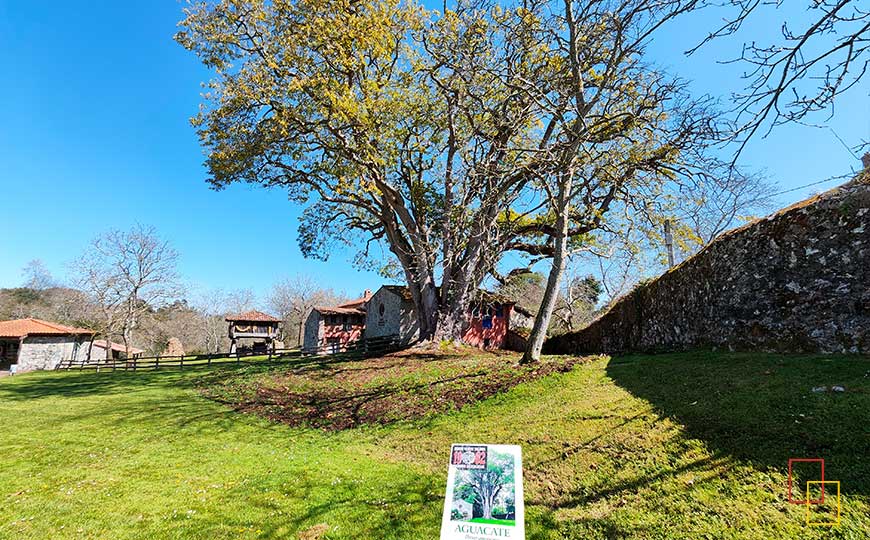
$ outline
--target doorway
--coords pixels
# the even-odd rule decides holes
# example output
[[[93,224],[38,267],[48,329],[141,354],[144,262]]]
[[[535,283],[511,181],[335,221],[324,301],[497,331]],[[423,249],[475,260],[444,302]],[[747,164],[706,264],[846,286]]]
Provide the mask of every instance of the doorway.
[[[20,345],[19,340],[0,340],[0,371],[5,371],[9,370],[11,365],[17,363]]]

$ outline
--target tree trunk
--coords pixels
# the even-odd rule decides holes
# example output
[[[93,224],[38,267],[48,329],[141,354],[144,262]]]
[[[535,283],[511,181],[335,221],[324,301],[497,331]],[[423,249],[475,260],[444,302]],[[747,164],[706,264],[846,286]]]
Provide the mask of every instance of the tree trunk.
[[[129,325],[125,323],[122,335],[124,341],[125,351],[125,360],[129,360],[131,356],[130,352],[131,332]]]
[[[430,340],[436,337],[438,330],[440,303],[434,281],[426,278],[426,282],[420,285],[420,305],[418,308],[418,317],[420,325],[420,337],[421,341]]]
[[[123,329],[122,333],[125,347],[125,356],[127,360],[131,356],[130,352],[132,337],[132,328],[136,325],[135,305],[135,301],[137,297],[135,291],[131,298],[127,302],[127,310],[123,325]]]
[[[560,184],[557,200],[557,211],[556,234],[553,240],[554,244],[554,254],[545,292],[528,341],[527,348],[520,363],[531,363],[539,360],[550,322],[558,297],[560,284],[565,268],[565,257],[567,253],[568,231],[568,194],[570,194],[572,173],[568,172]]]
[[[438,339],[446,341],[461,342],[466,326],[466,318],[469,304],[468,295],[465,291],[450,291],[446,291],[441,295],[443,304],[439,317],[438,330]],[[443,285],[442,288],[450,285]]]
[[[106,324],[104,334],[105,347],[104,352],[104,358],[108,363],[112,358],[111,340],[112,334],[113,322],[113,317],[107,313],[105,314],[106,320]]]

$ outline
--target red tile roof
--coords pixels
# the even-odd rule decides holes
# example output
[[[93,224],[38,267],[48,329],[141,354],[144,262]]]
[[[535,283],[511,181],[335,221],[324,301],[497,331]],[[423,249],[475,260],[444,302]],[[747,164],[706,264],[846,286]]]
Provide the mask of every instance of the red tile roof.
[[[487,291],[483,289],[479,289],[478,292],[479,299],[486,302],[495,302],[507,305],[516,305],[516,301],[509,298],[499,293]],[[381,287],[399,296],[406,301],[412,301],[412,296],[408,287],[400,285],[386,285]],[[520,308],[520,313],[529,314],[526,310]],[[440,292],[440,287],[436,287],[436,292]]]
[[[313,308],[322,314],[337,314],[360,315],[365,315],[366,313],[365,309],[351,308],[338,306],[336,307],[319,307]]]
[[[227,315],[225,320],[229,322],[281,322],[281,320],[259,311],[251,310],[243,313]]]
[[[71,327],[38,319],[30,318],[24,319],[5,321],[0,321],[0,337],[11,338],[22,338],[32,335],[94,335],[95,332],[86,329]]]
[[[367,289],[362,297],[334,306],[318,306],[313,309],[323,314],[342,314],[365,315],[366,311],[366,305],[371,298],[373,294]]]

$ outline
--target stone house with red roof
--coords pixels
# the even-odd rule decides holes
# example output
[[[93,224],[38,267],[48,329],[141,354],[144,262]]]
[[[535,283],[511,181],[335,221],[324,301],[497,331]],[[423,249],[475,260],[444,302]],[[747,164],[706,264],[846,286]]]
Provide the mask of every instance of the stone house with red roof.
[[[91,351],[91,358],[97,361],[106,359],[107,348],[111,349],[110,355],[111,359],[116,360],[127,358],[128,350],[124,344],[103,340],[94,340]],[[129,351],[129,358],[135,358],[140,357],[146,352],[142,349],[130,346]]]
[[[310,311],[305,322],[303,338],[303,351],[317,351],[322,353],[339,352],[345,349],[347,345],[364,337],[367,305],[372,296],[371,291],[366,290],[360,298],[335,306],[317,306]]]
[[[519,306],[513,301],[496,294],[481,290],[478,300],[472,304],[466,319],[466,325],[461,341],[470,346],[486,349],[500,349],[508,347],[508,332],[519,328],[530,327],[533,321],[533,315]],[[386,336],[397,336],[401,341],[411,342],[417,339],[419,334],[419,327],[409,289],[403,286],[387,285],[382,287],[373,295],[368,304],[365,331],[365,339]]]
[[[393,336],[406,343],[414,342],[419,337],[419,326],[408,287],[393,285],[385,285],[372,295],[367,289],[363,297],[335,307],[315,307],[306,319],[303,347],[306,351],[318,351],[322,353],[339,352],[345,349],[347,344],[357,340]],[[481,291],[479,302],[474,303],[467,318],[467,325],[462,338],[463,342],[472,346],[487,349],[507,348],[510,330],[531,325],[532,315],[518,306],[514,302],[491,293]]]
[[[71,327],[38,319],[29,318],[17,320],[0,321],[0,370],[10,370],[13,365],[16,372],[53,369],[62,362],[84,363],[89,361],[91,345],[95,332],[86,329]]]

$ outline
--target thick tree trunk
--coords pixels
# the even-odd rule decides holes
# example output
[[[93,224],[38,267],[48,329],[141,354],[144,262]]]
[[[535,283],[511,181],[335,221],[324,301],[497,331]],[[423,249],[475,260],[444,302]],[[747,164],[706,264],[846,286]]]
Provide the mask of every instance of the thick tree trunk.
[[[527,348],[520,363],[537,362],[540,358],[541,352],[559,293],[559,287],[565,270],[568,236],[568,195],[571,190],[571,173],[565,173],[569,176],[560,183],[557,201],[559,218],[556,223],[556,234],[553,240],[554,244],[554,254],[545,292],[529,338]]]
[[[420,341],[431,340],[437,335],[438,327],[438,315],[440,308],[440,304],[436,288],[434,282],[431,278],[427,278],[420,286],[420,304],[418,310],[418,317],[420,325]]]

